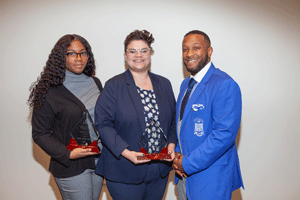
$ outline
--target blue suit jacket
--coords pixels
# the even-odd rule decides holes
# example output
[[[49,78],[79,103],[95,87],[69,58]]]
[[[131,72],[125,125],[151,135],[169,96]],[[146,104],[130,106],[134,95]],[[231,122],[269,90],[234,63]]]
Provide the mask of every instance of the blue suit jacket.
[[[95,125],[100,134],[104,147],[96,167],[96,173],[97,173],[112,181],[126,183],[142,183],[146,174],[148,164],[142,164],[136,165],[120,155],[126,147],[130,150],[140,152],[139,141],[146,128],[143,104],[139,95],[133,78],[131,72],[128,70],[123,73],[114,77],[106,82],[105,86],[96,104],[95,113]],[[175,109],[176,104],[172,88],[169,80],[149,72],[150,77],[156,97],[159,111],[159,116],[160,126],[167,137],[169,142],[176,144],[177,142],[176,132]],[[171,169],[171,162],[160,162],[159,167],[161,176],[165,177]]]
[[[239,127],[241,119],[241,93],[238,84],[228,75],[215,67],[212,63],[210,68],[202,80],[197,86],[187,103],[183,117],[176,151],[180,152],[179,142],[181,144],[183,157],[182,164],[185,171],[188,174],[186,187],[188,199],[199,199],[203,200],[224,199],[231,199],[231,191],[243,186],[235,140]],[[182,82],[176,108],[177,113],[175,121],[179,121],[179,111],[182,99],[185,93],[190,78],[189,77]],[[178,181],[178,177],[176,177],[176,182]]]

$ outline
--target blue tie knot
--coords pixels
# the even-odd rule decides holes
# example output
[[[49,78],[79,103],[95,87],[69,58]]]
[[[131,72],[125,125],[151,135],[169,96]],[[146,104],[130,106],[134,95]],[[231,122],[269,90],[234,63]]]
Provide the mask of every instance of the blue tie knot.
[[[191,78],[188,85],[188,89],[191,90],[192,90],[192,89],[197,82],[194,78]]]

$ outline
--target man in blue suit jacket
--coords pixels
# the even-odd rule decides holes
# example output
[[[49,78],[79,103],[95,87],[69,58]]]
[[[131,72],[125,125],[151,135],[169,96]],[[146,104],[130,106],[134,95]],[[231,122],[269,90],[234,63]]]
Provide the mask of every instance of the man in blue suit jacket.
[[[183,60],[187,70],[192,74],[182,82],[176,106],[176,116],[178,139],[178,143],[176,147],[176,157],[172,165],[176,172],[175,183],[176,181],[179,199],[200,200],[224,200],[231,199],[231,192],[243,186],[240,170],[239,162],[235,140],[240,125],[241,117],[241,93],[238,84],[228,75],[224,72],[216,68],[211,62],[211,57],[213,50],[210,44],[210,38],[205,33],[196,30],[190,32],[185,35],[182,46],[183,52]]]

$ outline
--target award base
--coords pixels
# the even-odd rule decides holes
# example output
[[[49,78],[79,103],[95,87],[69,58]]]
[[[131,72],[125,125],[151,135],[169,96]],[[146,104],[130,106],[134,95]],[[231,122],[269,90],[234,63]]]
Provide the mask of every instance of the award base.
[[[78,145],[77,141],[73,138],[70,139],[70,143],[67,147],[67,149],[71,150],[71,151],[76,148],[80,148],[87,149],[87,148],[91,149],[91,152],[100,153],[98,146],[98,144],[96,140],[94,141],[89,145]]]
[[[164,147],[161,151],[160,153],[154,153],[150,154],[144,149],[146,148],[140,148],[140,152],[145,154],[143,155],[145,156],[140,156],[136,159],[141,160],[156,160],[171,159],[171,157],[168,153],[168,148],[166,147]]]

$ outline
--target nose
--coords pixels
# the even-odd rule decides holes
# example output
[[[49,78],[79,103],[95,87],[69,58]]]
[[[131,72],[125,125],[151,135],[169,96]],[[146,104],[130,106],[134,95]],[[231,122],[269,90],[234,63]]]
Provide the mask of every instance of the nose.
[[[140,50],[137,50],[136,53],[135,57],[136,56],[137,57],[141,57],[142,55]]]
[[[79,53],[77,53],[76,60],[82,60],[81,54]]]
[[[187,51],[186,56],[189,57],[193,55],[194,53],[192,49],[191,49]]]

